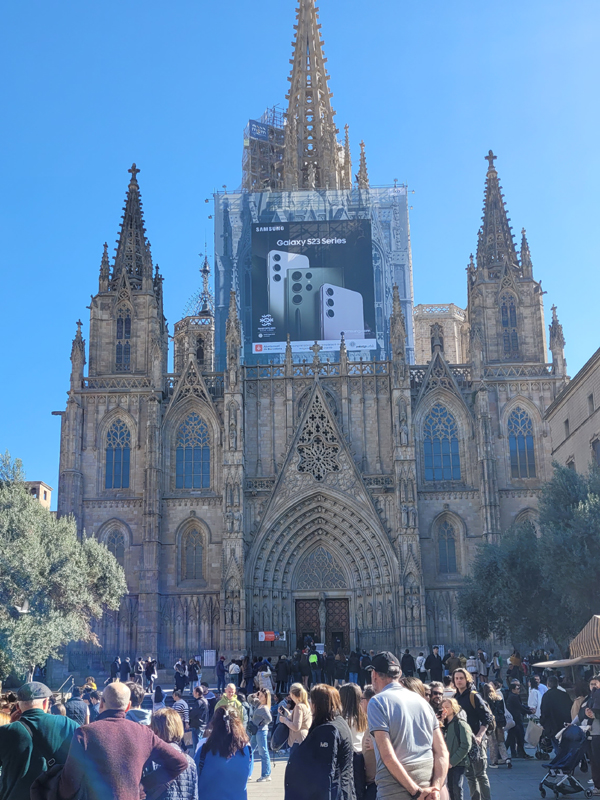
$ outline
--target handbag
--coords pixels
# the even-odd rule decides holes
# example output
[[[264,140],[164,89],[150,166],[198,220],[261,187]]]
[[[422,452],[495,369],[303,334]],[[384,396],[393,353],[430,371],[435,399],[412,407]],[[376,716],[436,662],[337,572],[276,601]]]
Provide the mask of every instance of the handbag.
[[[271,748],[275,753],[282,749],[288,740],[289,734],[289,730],[287,726],[281,722],[278,722],[273,731],[271,741]]]
[[[525,735],[525,740],[529,745],[536,748],[543,733],[543,727],[539,724],[533,721],[534,720],[529,720]]]
[[[184,732],[183,743],[184,748],[192,747],[193,745],[193,734],[192,730],[187,730]]]
[[[504,727],[505,732],[510,730],[515,727],[515,721],[512,715],[508,710],[504,704],[505,721],[506,720]]]

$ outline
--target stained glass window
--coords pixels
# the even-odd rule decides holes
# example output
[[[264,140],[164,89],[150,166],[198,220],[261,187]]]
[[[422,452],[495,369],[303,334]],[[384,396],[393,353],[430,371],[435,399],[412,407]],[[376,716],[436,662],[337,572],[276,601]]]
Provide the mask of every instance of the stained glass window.
[[[533,435],[533,426],[531,418],[523,408],[517,406],[511,413],[508,420],[508,431],[511,473],[511,478],[532,478],[536,477],[535,457]]]
[[[127,308],[123,308],[119,310],[117,318],[116,345],[116,371],[129,371],[131,359],[131,347],[130,343],[131,335],[131,311]]]
[[[458,427],[452,414],[441,403],[436,403],[426,417],[424,427],[424,455],[425,481],[436,481],[461,480],[461,473],[458,437]]]
[[[330,552],[319,546],[302,562],[297,585],[298,589],[322,590],[327,589],[342,589],[347,587],[347,581],[339,564]]]
[[[118,529],[114,529],[109,534],[106,541],[107,549],[113,554],[120,565],[124,568],[125,542],[125,538],[123,532]]]
[[[518,354],[519,348],[517,325],[516,302],[514,296],[510,294],[506,294],[501,297],[501,318],[504,356],[507,358]]]
[[[439,569],[439,573],[457,573],[456,549],[455,531],[453,526],[446,520],[439,526],[438,537]]]
[[[105,488],[109,489],[124,488],[129,488],[130,458],[130,433],[128,428],[122,420],[118,419],[113,422],[108,431],[106,441],[106,455]]]
[[[207,424],[195,413],[191,413],[179,427],[176,440],[176,489],[201,489],[210,488],[210,442]]]
[[[203,539],[201,534],[197,529],[192,529],[185,534],[182,545],[182,580],[199,580],[203,578]]]

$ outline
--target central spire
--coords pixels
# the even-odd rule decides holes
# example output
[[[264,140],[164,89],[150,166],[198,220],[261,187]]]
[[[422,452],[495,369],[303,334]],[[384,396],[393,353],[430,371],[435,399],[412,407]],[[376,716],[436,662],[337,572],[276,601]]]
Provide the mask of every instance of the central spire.
[[[338,144],[336,136],[337,132],[328,84],[329,75],[326,71],[320,27],[314,0],[300,0],[296,18],[294,47],[289,92],[285,144],[286,154],[284,176],[286,189],[329,189],[348,188],[343,167],[343,148]]]
[[[479,268],[487,268],[497,265],[501,267],[506,263],[518,268],[519,264],[506,210],[496,168],[494,164],[496,157],[491,149],[485,157],[489,164],[486,177],[484,206],[483,210],[482,225],[479,232],[479,239],[477,251],[477,264]]]
[[[140,171],[134,162],[129,170],[131,178],[129,183],[124,211],[113,270],[113,283],[119,278],[122,272],[126,272],[133,289],[141,289],[145,278],[147,285],[152,285],[153,272],[152,261],[149,244],[146,238],[146,230],[144,224],[140,191],[137,175]]]

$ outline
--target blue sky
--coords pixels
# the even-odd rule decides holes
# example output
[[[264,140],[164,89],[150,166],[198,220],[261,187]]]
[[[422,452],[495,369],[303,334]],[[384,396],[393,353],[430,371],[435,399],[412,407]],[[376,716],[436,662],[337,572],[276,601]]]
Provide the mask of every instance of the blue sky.
[[[212,235],[209,198],[216,187],[240,185],[242,133],[246,120],[259,116],[266,106],[285,102],[295,0],[230,0],[226,3],[185,0],[105,0],[101,2],[24,0],[4,6],[0,42],[3,124],[0,130],[0,203],[2,290],[0,302],[3,339],[0,447],[23,459],[29,479],[42,479],[57,489],[60,421],[49,413],[65,407],[71,339],[80,316],[87,336],[89,298],[96,290],[103,241],[114,247],[131,163],[137,161],[149,240],[165,278],[166,313],[171,328],[199,283],[199,254]],[[565,332],[569,372],[573,376],[599,344],[593,329],[598,296],[599,66],[600,4],[595,0],[507,0],[501,5],[473,1],[321,0],[320,14],[338,126],[349,123],[356,169],[361,138],[365,138],[371,183],[405,182],[413,189],[411,219],[415,302],[466,302],[465,265],[476,246],[488,149],[493,149],[515,235],[526,226],[537,279],[543,280],[547,317],[555,301]]]

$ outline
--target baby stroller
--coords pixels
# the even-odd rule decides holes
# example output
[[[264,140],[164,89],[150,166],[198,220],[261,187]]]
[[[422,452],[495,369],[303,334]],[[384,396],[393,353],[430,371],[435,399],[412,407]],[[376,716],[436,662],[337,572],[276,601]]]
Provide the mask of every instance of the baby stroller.
[[[586,744],[586,734],[579,726],[571,725],[564,729],[560,742],[558,754],[548,765],[542,765],[549,770],[539,785],[540,796],[545,799],[547,793],[546,788],[554,792],[556,799],[563,795],[569,795],[584,792],[586,797],[592,797],[592,789],[586,789],[574,776],[574,771],[581,761],[583,757]]]

